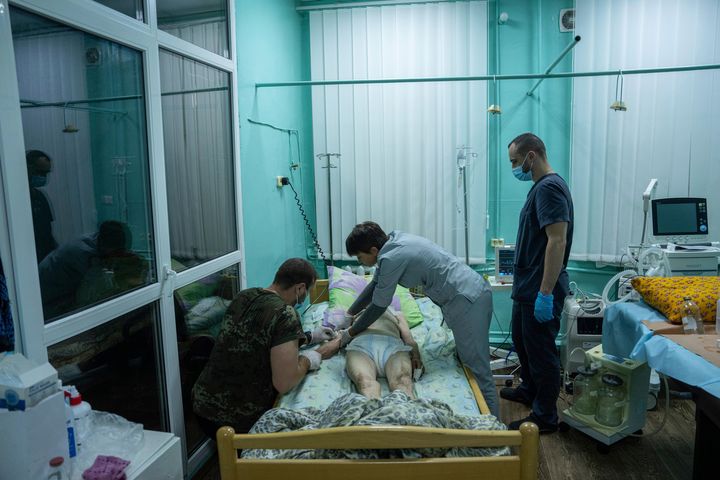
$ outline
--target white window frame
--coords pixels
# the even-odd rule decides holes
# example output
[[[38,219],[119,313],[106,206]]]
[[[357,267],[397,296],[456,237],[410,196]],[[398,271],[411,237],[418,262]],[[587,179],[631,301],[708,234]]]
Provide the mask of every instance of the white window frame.
[[[172,293],[177,289],[226,268],[240,264],[240,285],[246,285],[240,165],[239,153],[240,145],[237,99],[237,57],[235,45],[235,8],[233,0],[227,0],[229,58],[218,55],[157,29],[156,0],[145,0],[145,17],[148,23],[143,23],[91,0],[64,0],[58,3],[39,0],[0,0],[0,83],[4,86],[0,91],[0,219],[0,248],[16,325],[16,349],[37,361],[47,361],[47,347],[105,323],[133,310],[154,303],[158,305],[162,350],[160,357],[164,373],[163,378],[170,432],[181,437],[185,459],[187,455]],[[135,49],[143,54],[143,63],[152,217],[158,282],[46,325],[44,321],[35,254],[32,218],[24,158],[25,149],[9,13],[9,4]],[[209,65],[228,73],[231,78],[231,105],[236,217],[238,249],[230,253],[174,275],[170,268],[171,263],[162,115],[159,55],[160,48]],[[206,443],[188,462],[185,471],[193,471],[211,452]]]

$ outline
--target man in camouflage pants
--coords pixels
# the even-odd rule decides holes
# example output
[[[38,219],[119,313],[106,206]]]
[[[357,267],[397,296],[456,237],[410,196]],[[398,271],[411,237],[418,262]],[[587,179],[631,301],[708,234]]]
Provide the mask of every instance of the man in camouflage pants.
[[[312,332],[303,332],[298,314],[294,306],[303,302],[318,277],[311,263],[299,258],[292,258],[282,263],[272,283],[268,288],[252,288],[244,290],[237,295],[228,309],[211,356],[193,388],[193,409],[204,432],[213,439],[219,426],[232,426],[238,434],[247,432],[262,414],[273,406],[278,393],[285,393],[298,384],[309,371],[318,369],[322,360],[330,357],[339,351],[339,339],[324,343],[314,350],[309,349],[299,350],[300,345],[323,342],[333,337],[332,329],[318,327]]]

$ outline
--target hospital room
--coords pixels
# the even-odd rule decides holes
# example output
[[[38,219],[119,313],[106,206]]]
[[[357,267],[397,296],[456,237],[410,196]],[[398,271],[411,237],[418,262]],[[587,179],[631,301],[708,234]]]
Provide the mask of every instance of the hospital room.
[[[717,0],[6,0],[0,0],[0,375],[0,480],[156,480],[216,480],[294,478],[460,479],[716,479],[720,431],[720,6]]]

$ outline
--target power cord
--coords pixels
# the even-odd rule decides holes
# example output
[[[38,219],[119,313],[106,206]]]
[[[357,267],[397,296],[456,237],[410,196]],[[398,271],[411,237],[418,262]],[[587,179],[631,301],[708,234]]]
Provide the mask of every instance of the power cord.
[[[317,236],[314,231],[310,223],[306,213],[302,205],[299,195],[290,181],[287,177],[282,177],[281,182],[282,185],[288,185],[294,193],[295,200],[298,207],[301,215],[306,226],[312,238],[315,247],[319,253],[324,262],[328,262],[326,256],[319,243]]]

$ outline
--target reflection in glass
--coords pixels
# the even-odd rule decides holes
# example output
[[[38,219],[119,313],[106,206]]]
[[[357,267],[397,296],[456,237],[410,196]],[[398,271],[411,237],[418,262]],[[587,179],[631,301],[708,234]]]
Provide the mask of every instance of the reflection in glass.
[[[139,21],[144,21],[144,17],[143,0],[93,0],[99,3],[113,9]]]
[[[190,42],[214,53],[229,58],[228,45],[228,21],[227,0],[185,0],[181,2],[174,0],[157,0],[158,28],[186,41]]]
[[[146,430],[168,431],[161,388],[163,381],[158,348],[159,327],[155,305],[149,305],[47,348],[49,361],[58,371],[59,377],[64,385],[75,385],[83,397],[95,410],[115,413],[130,421],[143,424]]]
[[[187,447],[189,453],[202,444],[206,438],[199,426],[192,410],[191,390],[206,363],[220,329],[227,308],[239,290],[239,267],[233,266],[176,290],[174,296],[176,326],[178,337],[178,346]],[[177,262],[173,262],[173,270],[180,271],[185,267]]]
[[[11,6],[11,23],[21,105],[27,168],[43,308],[47,322],[155,281],[150,200],[142,56],[140,52]]]
[[[230,77],[228,73],[161,49],[160,54],[163,124],[171,251],[172,257],[188,268],[237,250],[237,237],[231,108],[229,91]]]

